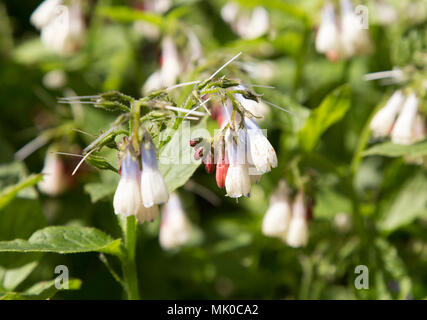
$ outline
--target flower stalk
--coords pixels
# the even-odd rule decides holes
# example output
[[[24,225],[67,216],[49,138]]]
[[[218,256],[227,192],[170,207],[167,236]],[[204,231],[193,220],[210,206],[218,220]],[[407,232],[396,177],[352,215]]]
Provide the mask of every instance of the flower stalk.
[[[140,298],[139,293],[137,272],[135,260],[136,244],[136,240],[137,222],[135,216],[132,215],[125,218],[127,219],[122,223],[123,235],[126,255],[121,259],[122,266],[125,289],[129,300],[139,300]]]

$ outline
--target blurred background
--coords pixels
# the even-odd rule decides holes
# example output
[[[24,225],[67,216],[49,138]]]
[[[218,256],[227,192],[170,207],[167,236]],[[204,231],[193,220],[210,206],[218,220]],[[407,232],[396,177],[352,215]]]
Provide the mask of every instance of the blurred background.
[[[277,153],[279,165],[253,186],[250,198],[230,199],[216,186],[215,179],[200,166],[186,183],[177,190],[183,209],[192,226],[190,241],[178,247],[164,249],[159,243],[160,219],[139,226],[137,245],[137,264],[141,297],[147,299],[420,299],[427,298],[427,192],[425,127],[426,49],[426,1],[330,1],[335,13],[333,20],[324,12],[325,1],[268,0],[224,1],[219,0],[97,1],[61,1],[69,10],[67,19],[73,19],[67,39],[58,39],[63,23],[50,28],[40,25],[41,18],[29,20],[41,0],[16,1],[7,0],[0,3],[0,190],[16,184],[30,174],[42,172],[49,151],[79,154],[98,135],[108,128],[117,115],[86,105],[57,103],[59,97],[93,95],[114,89],[137,98],[155,88],[200,79],[204,72],[212,72],[240,51],[242,56],[227,68],[226,74],[243,82],[273,87],[254,87],[266,100],[288,110],[290,114],[266,104],[258,111],[263,118],[261,123]],[[49,225],[78,225],[95,227],[117,239],[121,233],[113,211],[112,200],[119,175],[84,165],[74,177],[71,173],[80,159],[72,156],[60,156],[61,183],[56,189],[45,192],[36,186],[25,188],[0,209],[0,241],[26,239],[37,230]],[[81,289],[57,292],[54,299],[122,299],[123,291],[96,253],[65,255],[0,253],[0,291],[22,291],[40,281],[52,279],[55,265],[67,265],[71,277],[81,280]],[[309,234],[308,245],[294,248],[279,239],[262,234],[263,218],[271,203],[270,199],[282,178],[286,181],[291,198],[304,190]],[[369,124],[375,112],[385,105],[395,90],[416,93],[421,127],[420,142],[407,145],[395,144],[388,136],[377,138],[371,132]],[[323,48],[336,31],[346,39],[343,10],[346,2],[367,12],[368,28],[357,37],[366,41],[349,53]],[[166,67],[167,52],[166,39],[172,39],[181,67],[174,77],[172,69],[155,74]],[[355,286],[355,268],[365,264],[369,270],[369,290],[358,290]],[[8,287],[3,274],[27,264],[33,262],[21,280]],[[331,36],[319,40],[321,25],[329,21],[338,28],[324,31]],[[178,101],[183,101],[190,90],[185,88],[173,93]],[[118,167],[114,152],[105,152],[104,156]],[[110,268],[120,270],[119,261],[109,257]],[[383,71],[393,71],[377,77],[364,75]],[[207,126],[212,130],[219,125],[209,118]]]

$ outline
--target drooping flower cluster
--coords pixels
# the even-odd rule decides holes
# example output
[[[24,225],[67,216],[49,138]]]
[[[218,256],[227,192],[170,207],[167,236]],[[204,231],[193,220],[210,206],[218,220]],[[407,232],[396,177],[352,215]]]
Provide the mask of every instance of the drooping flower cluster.
[[[171,193],[169,200],[163,207],[159,235],[159,241],[162,248],[167,250],[177,248],[186,244],[190,240],[192,229],[192,225],[183,209],[179,196],[175,193]]]
[[[69,55],[79,50],[84,43],[86,30],[82,12],[81,4],[80,0],[74,0],[69,3],[65,4],[63,0],[45,0],[39,5],[30,17],[30,21],[37,29],[41,30],[41,40],[46,47],[55,52],[61,55]]]
[[[233,93],[233,97],[242,109],[238,111],[234,109],[231,103],[224,105],[220,116],[216,116],[221,128],[219,133],[214,138],[212,142],[208,142],[198,139],[190,141],[190,145],[195,149],[195,159],[201,159],[208,173],[213,173],[216,168],[216,180],[218,187],[225,188],[228,196],[234,198],[238,198],[242,196],[250,197],[251,184],[258,182],[262,174],[270,171],[277,166],[277,157],[273,147],[264,135],[257,122],[249,110],[253,108],[253,104],[260,103],[253,100],[246,98],[240,93]],[[245,86],[240,85],[233,88],[237,91],[242,90],[246,90]]]
[[[125,216],[135,215],[141,224],[146,221],[152,221],[158,216],[158,205],[167,202],[169,197],[168,189],[158,168],[155,148],[150,138],[144,138],[141,147],[141,170],[137,159],[128,148],[122,159],[121,172],[121,177],[114,196],[114,208],[115,214],[119,214]]]
[[[264,235],[271,237],[276,237],[287,243],[290,247],[302,247],[307,245],[309,236],[309,230],[308,221],[309,219],[308,208],[305,201],[305,196],[303,192],[299,192],[292,203],[289,198],[287,187],[285,182],[282,180],[270,200],[270,205],[264,217],[262,225],[262,231]]]
[[[418,112],[418,108],[419,100],[416,94],[412,92],[405,96],[402,90],[397,90],[388,101],[374,116],[370,123],[370,127],[374,136],[383,138],[384,137],[390,136],[393,143],[407,145],[419,140],[425,136],[426,130],[425,119]]]
[[[336,61],[343,58],[345,59],[362,54],[369,53],[372,48],[372,43],[368,31],[362,25],[359,17],[355,14],[351,0],[341,0],[341,16],[338,21],[335,15],[335,10],[333,4],[329,2],[326,3],[322,11],[322,20],[317,32],[315,43],[316,49],[319,53],[323,53],[332,61]]]
[[[252,39],[257,38],[265,34],[269,30],[270,22],[269,15],[267,11],[264,7],[258,6],[251,11],[242,10],[238,3],[234,2],[229,2],[223,6],[221,10],[221,16],[225,22],[231,25],[233,31],[241,37],[247,39]]]

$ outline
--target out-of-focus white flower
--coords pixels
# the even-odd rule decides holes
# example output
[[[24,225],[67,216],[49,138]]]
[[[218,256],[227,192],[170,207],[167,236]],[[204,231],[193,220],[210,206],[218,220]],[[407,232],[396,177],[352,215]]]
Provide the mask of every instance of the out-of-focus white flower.
[[[171,37],[166,36],[162,42],[161,65],[160,74],[161,72],[162,86],[167,87],[174,85],[181,71],[181,65],[178,52],[175,43]]]
[[[393,23],[397,20],[397,12],[395,8],[389,4],[382,1],[379,1],[375,2],[375,15],[379,23],[385,25],[389,25]]]
[[[162,214],[162,217],[159,234],[159,242],[163,249],[171,249],[176,248],[185,244],[189,241],[191,234],[191,224],[187,216],[182,207],[181,203],[177,194],[172,192],[168,201],[164,206]]]
[[[287,194],[286,185],[283,179],[279,184],[277,189],[273,195],[270,200],[270,205],[264,217],[262,225],[262,231],[264,235],[272,237],[277,237],[286,240],[288,230],[291,217],[291,209],[289,201]]]
[[[142,91],[143,95],[148,95],[150,92],[161,89],[162,87],[162,79],[160,70],[158,70],[151,74],[147,79],[144,85],[143,86]]]
[[[253,164],[259,172],[264,173],[271,171],[271,168],[277,167],[277,157],[274,149],[268,140],[263,134],[261,130],[254,119],[245,118],[245,123],[247,130],[248,145],[251,158]]]
[[[140,35],[145,37],[152,41],[158,39],[160,35],[160,31],[159,27],[148,22],[140,20],[134,22],[133,27],[137,34],[141,34]]]
[[[416,118],[413,131],[413,142],[421,140],[425,137],[426,133],[426,126],[425,119],[422,115],[418,114],[416,117]]]
[[[234,22],[237,17],[239,11],[239,7],[237,3],[235,2],[227,2],[221,9],[220,13],[223,20],[228,23],[231,24]]]
[[[114,210],[115,214],[119,214],[126,217],[132,215],[136,215],[140,212],[142,205],[140,187],[140,183],[141,175],[138,163],[135,159],[133,159],[130,153],[127,153],[124,158],[122,163],[121,174],[121,178],[118,185],[115,193],[113,202]]]
[[[229,129],[227,130],[226,137],[226,149],[229,161],[230,162],[226,176],[225,183],[226,192],[228,197],[237,198],[243,196],[249,196],[251,189],[251,183],[248,164],[246,158],[246,153],[245,142],[246,138],[243,130],[239,130],[234,136]]]
[[[370,127],[375,137],[384,137],[388,135],[391,130],[396,117],[402,106],[404,99],[403,93],[399,90],[393,94],[384,107],[379,110],[375,115],[370,123]]]
[[[64,167],[63,163],[57,155],[51,152],[48,152],[45,158],[44,165],[42,172],[43,176],[43,180],[38,183],[40,191],[48,195],[55,196],[60,194],[66,189],[67,183],[67,178],[65,174]]]
[[[55,69],[45,74],[42,81],[43,81],[44,86],[50,89],[56,89],[60,88],[64,86],[66,82],[66,74],[63,70],[59,69]]]
[[[163,177],[158,168],[157,162],[156,151],[154,146],[151,141],[143,141],[141,148],[142,167],[141,182],[141,195],[143,204],[145,208],[149,208],[157,204],[161,204],[167,202],[169,195],[167,187],[164,181]]]
[[[342,212],[338,213],[337,213],[334,218],[334,223],[337,229],[342,232],[348,232],[352,227],[352,220],[351,216],[348,213]]]
[[[269,16],[267,11],[264,7],[256,6],[253,10],[249,18],[244,16],[238,18],[236,25],[236,30],[239,35],[243,38],[248,39],[253,39],[257,38],[261,36],[267,32],[269,28]]]
[[[334,8],[332,4],[328,2],[325,5],[322,11],[322,18],[321,23],[318,30],[315,41],[316,50],[320,53],[324,53],[326,54],[339,56],[341,49],[340,37],[335,15]]]
[[[292,207],[292,217],[290,223],[289,228],[286,239],[287,244],[292,247],[302,247],[307,245],[309,236],[309,230],[307,218],[307,209],[304,200],[304,193],[299,192],[294,201]]]
[[[267,32],[269,28],[270,22],[269,15],[267,11],[264,7],[258,6],[254,8],[251,12],[246,12],[241,10],[240,6],[235,2],[229,2],[221,8],[221,16],[224,21],[231,25],[233,31],[243,38],[248,39],[253,39],[261,36]]]
[[[82,14],[80,3],[79,1],[75,1],[69,6],[58,5],[54,10],[54,15],[51,19],[48,24],[44,25],[41,31],[41,40],[46,47],[59,54],[64,55],[68,55],[77,51],[82,45],[85,40],[85,25]]]
[[[30,22],[38,29],[40,29],[49,23],[56,13],[56,8],[60,5],[62,4],[62,0],[45,0],[35,9],[30,18]]]
[[[415,93],[411,93],[406,99],[402,109],[398,118],[397,119],[395,124],[391,133],[391,138],[393,143],[398,144],[403,144],[405,145],[413,143],[413,131],[417,113],[418,109],[418,99]]]
[[[276,68],[274,64],[270,61],[259,61],[255,62],[249,62],[241,63],[240,65],[244,71],[245,71],[249,74],[251,78],[256,79],[262,80],[264,82],[268,82],[272,80],[275,75],[276,71]]]
[[[171,7],[172,3],[172,1],[170,0],[151,0],[147,1],[144,1],[144,6],[145,10],[150,11],[157,13],[163,13],[167,11]]]
[[[341,47],[344,57],[348,58],[353,56],[357,54],[361,54],[366,53],[371,50],[371,43],[370,39],[369,34],[366,29],[363,29],[360,22],[358,16],[354,12],[353,6],[351,0],[340,0],[342,13],[341,22]]]

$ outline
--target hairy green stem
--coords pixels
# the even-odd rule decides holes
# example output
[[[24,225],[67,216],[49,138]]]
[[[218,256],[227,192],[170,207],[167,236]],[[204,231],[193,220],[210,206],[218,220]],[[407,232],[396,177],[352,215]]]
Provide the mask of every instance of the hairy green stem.
[[[136,265],[135,261],[136,241],[136,236],[137,224],[135,216],[131,215],[132,216],[127,217],[126,222],[121,226],[123,227],[124,241],[126,253],[125,257],[122,258],[122,265],[125,287],[127,294],[129,300],[136,300],[140,299],[139,294],[138,281]]]

